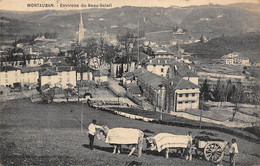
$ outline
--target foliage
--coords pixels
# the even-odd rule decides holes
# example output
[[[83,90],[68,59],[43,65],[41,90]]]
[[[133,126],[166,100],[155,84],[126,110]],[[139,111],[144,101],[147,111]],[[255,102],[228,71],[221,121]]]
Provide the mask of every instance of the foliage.
[[[137,35],[134,33],[127,31],[126,33],[120,36],[118,34],[117,38],[123,50],[124,50],[127,57],[127,72],[129,69],[130,58],[129,56],[130,52],[134,53],[134,49],[136,49],[137,43]],[[123,64],[122,65],[123,67]]]
[[[68,89],[64,89],[64,94],[67,100],[68,103],[69,99],[73,94],[73,90],[70,88],[66,88]]]
[[[209,87],[208,81],[206,78],[200,89],[200,99],[207,101],[211,99],[211,95]]]
[[[52,88],[51,88],[43,92],[41,92],[41,97],[44,103],[52,103],[55,96],[56,91],[55,93],[55,87],[54,87]]]

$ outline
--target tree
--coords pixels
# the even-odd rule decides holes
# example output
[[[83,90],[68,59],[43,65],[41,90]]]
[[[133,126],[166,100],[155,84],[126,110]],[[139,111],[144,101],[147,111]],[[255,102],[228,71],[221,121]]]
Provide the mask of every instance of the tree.
[[[206,78],[200,89],[200,99],[202,99],[206,100],[206,101],[211,99],[210,91],[208,81]]]
[[[80,80],[84,79],[83,78],[83,73],[86,69],[87,68],[88,68],[86,64],[85,65],[85,61],[86,57],[84,56],[84,52],[83,48],[79,45],[78,45],[72,49],[67,52],[71,55],[68,57],[66,57],[66,62],[75,67],[76,71],[78,71],[80,74]]]
[[[68,89],[64,89],[64,94],[67,100],[68,103],[70,97],[72,96],[73,90],[70,88],[66,88]]]
[[[41,97],[44,103],[52,103],[55,96],[55,91],[56,87],[52,87],[54,88],[51,88],[48,90],[44,92],[41,92]]]
[[[87,65],[89,65],[89,60],[94,57],[98,57],[99,55],[98,50],[99,46],[97,40],[94,38],[90,38],[86,40],[86,46],[83,47],[84,52],[88,53],[87,54]]]
[[[117,38],[121,45],[123,49],[124,50],[127,57],[127,72],[129,69],[129,56],[131,48],[134,49],[135,44],[136,46],[137,36],[135,34],[128,31],[127,33],[126,31],[126,34],[119,36],[118,34]]]
[[[230,95],[231,97],[231,91],[232,93],[231,89],[232,83],[230,79],[229,79],[226,86],[225,91],[225,101],[229,101]]]
[[[221,86],[222,88],[220,78],[217,82],[216,86],[213,88],[213,90],[212,94],[215,100],[215,101],[219,102],[221,97]]]
[[[108,44],[105,39],[104,37],[100,37],[98,44],[99,48],[98,46],[100,57],[100,65],[104,63],[105,61],[105,54],[108,50]]]
[[[238,103],[240,103],[242,98],[243,98],[244,90],[243,86],[241,82],[237,82],[233,89],[233,91],[232,100],[231,100],[235,105],[234,111],[232,115],[231,121],[233,121],[235,116],[237,112],[238,111],[239,111]]]

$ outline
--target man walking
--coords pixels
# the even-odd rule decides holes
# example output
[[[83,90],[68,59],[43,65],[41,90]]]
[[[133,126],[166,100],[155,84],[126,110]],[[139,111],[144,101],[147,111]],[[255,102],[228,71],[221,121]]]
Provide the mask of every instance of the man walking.
[[[230,166],[235,166],[236,158],[236,157],[238,153],[238,147],[236,141],[237,140],[233,138],[232,140],[232,144],[231,142],[229,153],[230,151]]]
[[[96,128],[102,128],[102,126],[96,125],[97,121],[95,120],[91,121],[93,122],[88,126],[89,133],[88,138],[89,136],[89,146],[92,151],[94,149],[93,144],[94,146],[94,139],[96,131]]]

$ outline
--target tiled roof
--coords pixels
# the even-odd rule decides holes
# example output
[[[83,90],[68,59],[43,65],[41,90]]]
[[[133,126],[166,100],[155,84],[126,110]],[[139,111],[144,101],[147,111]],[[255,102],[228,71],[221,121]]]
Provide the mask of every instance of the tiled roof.
[[[127,86],[129,86],[129,90],[134,94],[141,94],[141,91],[138,85],[136,85],[131,83]]]
[[[175,89],[192,89],[199,88],[199,86],[187,80],[183,79],[181,79],[181,81],[176,85]]]
[[[41,76],[48,76],[57,75],[59,74],[55,71],[48,69],[46,71],[41,74]]]
[[[186,77],[198,77],[197,74],[193,73],[195,72],[189,71],[183,76]]]
[[[4,67],[0,67],[0,71],[2,72],[11,71],[21,70],[21,69],[16,67],[10,66],[2,66]]]
[[[158,90],[160,89],[163,81],[167,79],[166,78],[159,76],[150,72],[143,68],[139,68],[139,69],[133,71],[134,75],[144,82],[146,83],[155,89]]]
[[[24,67],[26,68],[21,68],[21,73],[26,73],[38,71],[42,68],[40,67]]]
[[[189,69],[188,65],[177,65],[177,71],[181,76],[185,76],[188,72],[191,72],[190,67]]]

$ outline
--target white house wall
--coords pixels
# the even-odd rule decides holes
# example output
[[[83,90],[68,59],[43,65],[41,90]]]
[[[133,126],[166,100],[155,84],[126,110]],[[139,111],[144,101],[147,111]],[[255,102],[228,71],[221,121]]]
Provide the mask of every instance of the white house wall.
[[[12,70],[14,71],[0,72],[0,85],[5,85],[3,86],[9,85],[13,86],[14,83],[20,83],[21,79],[21,70]]]
[[[162,65],[156,64],[158,65],[147,65],[147,70],[151,72],[160,76],[164,76],[165,77],[167,76],[167,72],[170,66],[168,65]]]
[[[182,111],[188,109],[198,109],[199,107],[199,89],[185,89],[181,90],[177,90],[175,91],[176,97],[176,111]],[[187,93],[188,97],[186,95]]]
[[[73,85],[74,86],[76,86],[76,71],[71,71],[67,72],[65,71],[63,72],[59,72],[58,75],[46,76],[41,76],[41,85],[48,84],[49,84],[51,88],[52,87],[56,86],[64,89],[69,87],[66,85],[69,83]]]
[[[37,71],[33,72],[21,73],[21,85],[28,84],[36,84],[38,81],[39,76],[39,72]]]

